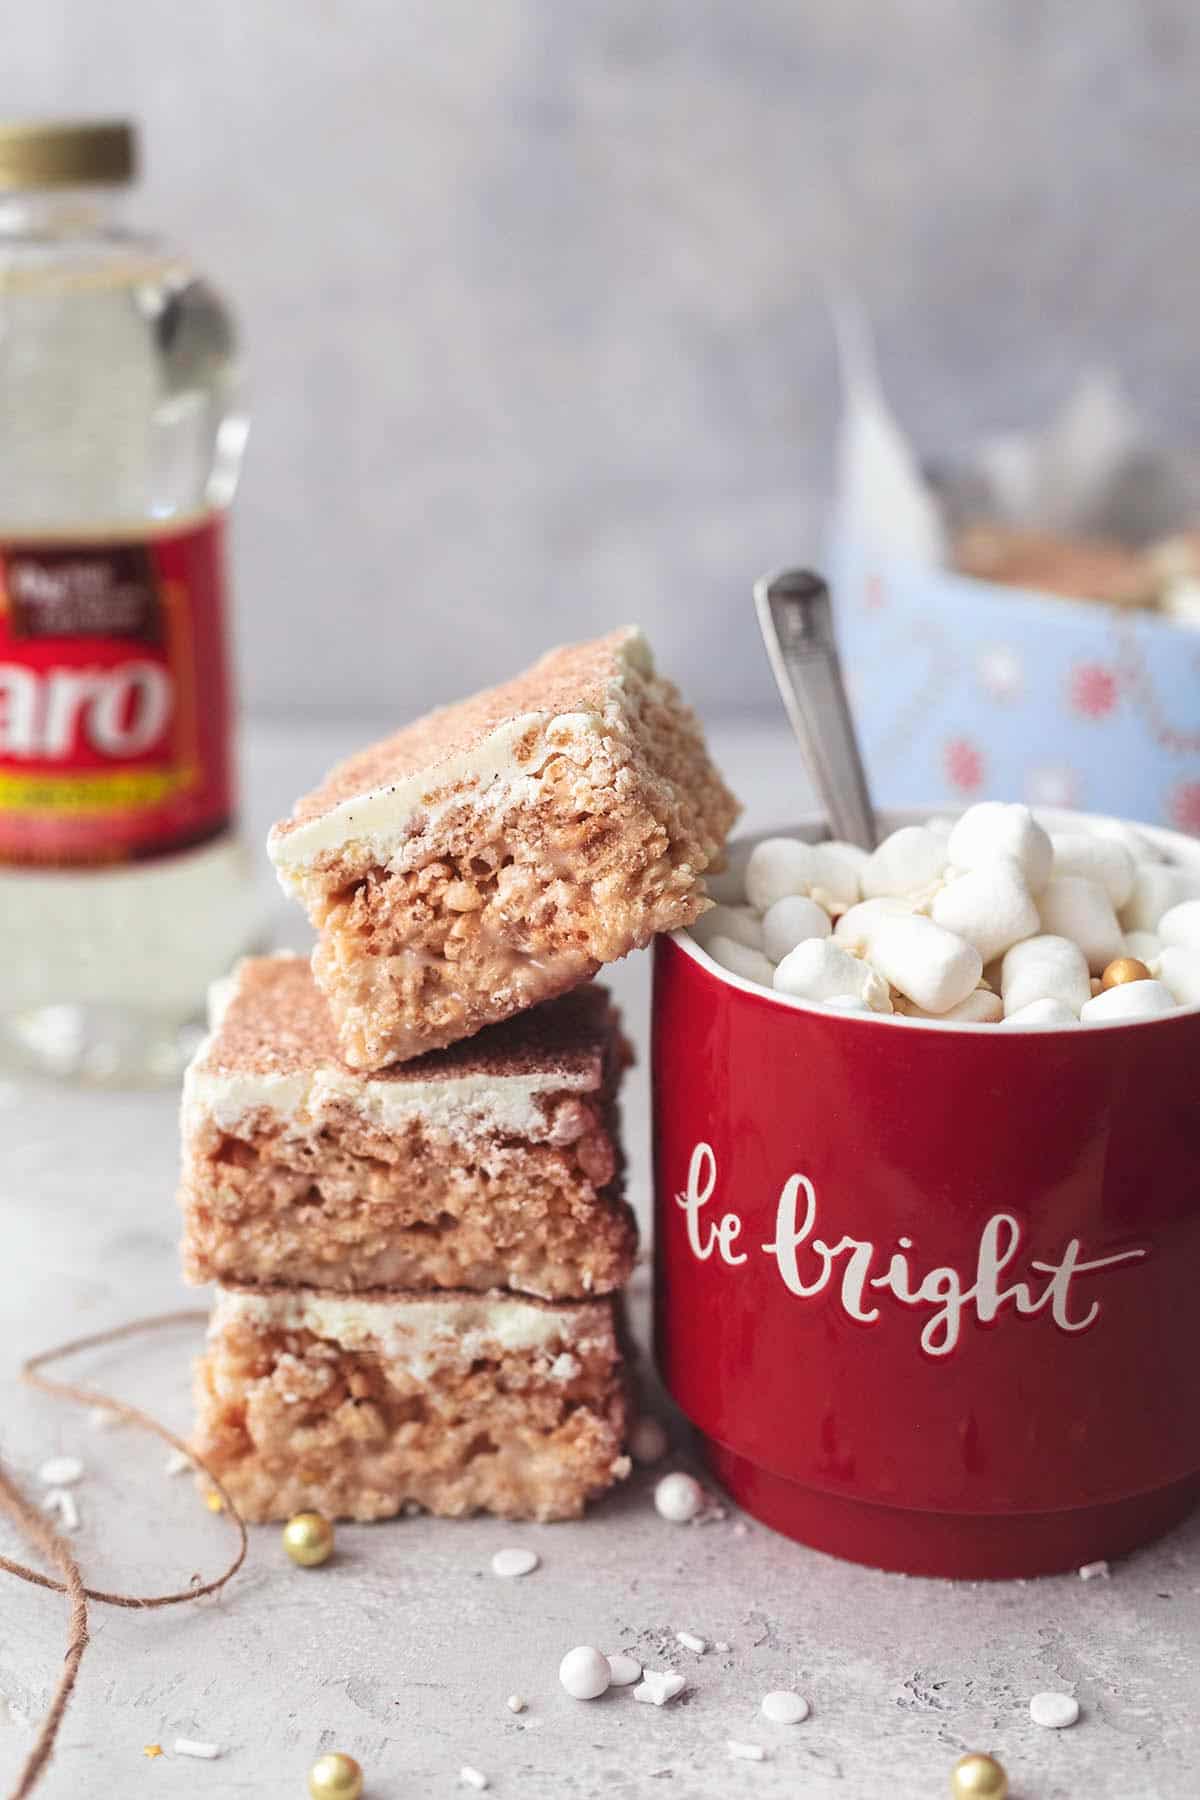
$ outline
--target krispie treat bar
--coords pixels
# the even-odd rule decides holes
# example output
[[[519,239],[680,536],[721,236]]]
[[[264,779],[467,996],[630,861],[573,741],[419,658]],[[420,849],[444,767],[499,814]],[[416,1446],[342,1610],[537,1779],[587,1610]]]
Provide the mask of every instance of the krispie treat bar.
[[[622,1449],[627,1406],[613,1300],[556,1305],[511,1295],[345,1296],[306,1290],[223,1290],[217,1295],[206,1354],[197,1364],[195,1449],[226,1485],[245,1518],[257,1521],[285,1518],[298,1510],[316,1509],[331,1517],[367,1520],[394,1515],[409,1502],[452,1517],[483,1510],[511,1518],[572,1518],[630,1468]]]
[[[270,834],[269,851],[284,887],[302,901],[320,935],[312,966],[333,1011],[342,1057],[353,1067],[373,1070],[449,1044],[577,984],[660,932],[688,925],[707,908],[701,875],[719,856],[738,807],[708,758],[700,727],[671,684],[656,674],[645,639],[630,627],[596,641],[553,651],[516,680],[430,715],[343,763]]]
[[[509,1288],[553,1299],[609,1292],[628,1279],[636,1248],[636,1226],[623,1196],[614,1094],[629,1053],[605,990],[587,985],[453,1047],[373,1075],[352,1071],[338,1059],[329,1013],[304,958],[285,956],[247,960],[234,975],[218,1020],[185,1077],[182,1117],[185,1274],[190,1280],[343,1289]]]

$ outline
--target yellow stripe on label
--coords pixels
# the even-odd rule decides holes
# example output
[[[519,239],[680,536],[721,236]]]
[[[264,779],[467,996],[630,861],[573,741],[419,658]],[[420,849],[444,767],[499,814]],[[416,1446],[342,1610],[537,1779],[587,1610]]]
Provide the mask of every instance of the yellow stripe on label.
[[[69,813],[127,812],[162,803],[195,784],[197,770],[192,766],[167,769],[100,770],[67,774],[23,773],[0,769],[0,811]]]

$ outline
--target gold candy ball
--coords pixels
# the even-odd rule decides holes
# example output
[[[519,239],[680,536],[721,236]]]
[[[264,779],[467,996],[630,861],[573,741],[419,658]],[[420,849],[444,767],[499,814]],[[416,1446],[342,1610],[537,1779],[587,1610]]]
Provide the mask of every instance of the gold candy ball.
[[[1103,971],[1101,979],[1102,990],[1108,990],[1119,985],[1152,979],[1150,970],[1142,961],[1136,958],[1123,956],[1112,960]]]
[[[308,1787],[311,1800],[359,1800],[363,1792],[363,1774],[359,1763],[351,1756],[338,1752],[330,1752],[320,1757],[310,1770],[308,1778]]]
[[[975,1752],[963,1756],[955,1765],[951,1775],[950,1788],[954,1800],[1006,1800],[1008,1793],[1008,1778],[1001,1764],[988,1753]]]
[[[283,1529],[282,1540],[288,1556],[298,1565],[304,1567],[318,1566],[327,1561],[333,1552],[335,1537],[333,1524],[318,1512],[301,1512],[289,1519]]]

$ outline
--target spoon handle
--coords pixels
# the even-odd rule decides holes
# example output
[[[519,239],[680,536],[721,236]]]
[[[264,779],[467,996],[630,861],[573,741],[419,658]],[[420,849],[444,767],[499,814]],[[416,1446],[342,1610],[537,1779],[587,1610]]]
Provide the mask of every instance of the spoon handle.
[[[799,742],[833,836],[871,851],[877,842],[876,824],[861,754],[844,687],[834,634],[830,596],[826,582],[814,572],[798,569],[759,579],[753,593],[764,643],[788,717]]]

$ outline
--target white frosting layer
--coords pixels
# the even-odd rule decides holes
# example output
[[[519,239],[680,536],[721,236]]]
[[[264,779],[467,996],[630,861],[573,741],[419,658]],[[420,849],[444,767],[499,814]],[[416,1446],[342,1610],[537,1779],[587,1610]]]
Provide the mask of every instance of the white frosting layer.
[[[317,854],[352,842],[363,843],[377,860],[386,862],[398,839],[406,835],[413,816],[428,807],[434,795],[471,784],[479,801],[494,804],[499,798],[536,800],[541,777],[537,757],[518,763],[514,749],[530,732],[541,733],[547,753],[589,757],[595,753],[597,735],[606,724],[613,704],[620,706],[628,673],[652,674],[653,658],[643,633],[633,629],[616,651],[617,674],[607,685],[603,708],[560,715],[528,712],[506,721],[469,748],[402,779],[349,798],[292,830],[271,832],[267,849],[284,885],[288,886],[288,871],[307,863]],[[454,793],[453,804],[461,804],[462,794]]]
[[[254,1112],[265,1109],[282,1122],[319,1130],[332,1108],[349,1105],[360,1119],[392,1136],[417,1121],[430,1133],[459,1136],[481,1133],[546,1140],[553,1130],[547,1109],[537,1103],[541,1097],[596,1090],[600,1077],[595,1067],[570,1072],[561,1070],[506,1076],[471,1074],[440,1080],[381,1080],[355,1075],[336,1064],[284,1075],[217,1071],[200,1068],[206,1046],[185,1076],[181,1124],[186,1140],[206,1118],[223,1131],[233,1131]]]
[[[574,1350],[599,1347],[616,1356],[611,1307],[601,1302],[555,1307],[507,1296],[459,1294],[434,1296],[362,1298],[305,1290],[253,1291],[218,1289],[210,1326],[210,1336],[239,1321],[269,1330],[309,1332],[350,1352],[373,1350],[426,1379],[440,1367],[456,1367],[500,1353],[552,1353],[543,1373],[550,1379],[568,1381],[579,1372],[578,1362],[562,1348],[569,1344]]]

